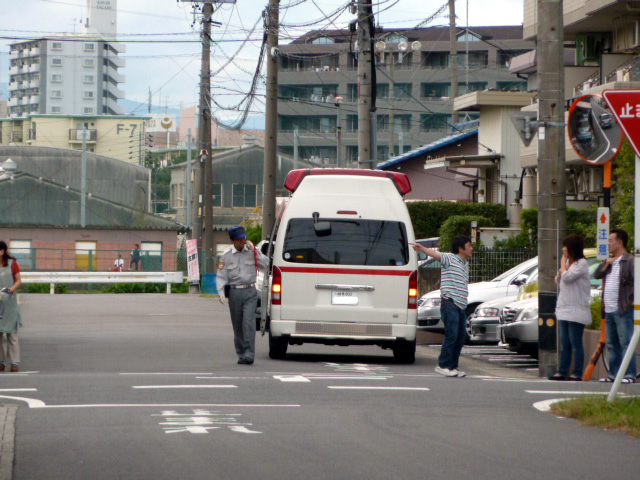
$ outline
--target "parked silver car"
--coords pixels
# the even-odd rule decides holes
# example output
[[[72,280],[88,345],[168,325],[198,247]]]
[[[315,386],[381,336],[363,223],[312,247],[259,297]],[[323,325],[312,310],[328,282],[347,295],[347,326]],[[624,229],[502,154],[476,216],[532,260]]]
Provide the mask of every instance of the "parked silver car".
[[[501,341],[506,344],[510,350],[531,355],[537,358],[538,348],[538,298],[534,297],[514,302],[505,306],[502,310],[499,326]]]
[[[507,305],[513,303],[516,299],[518,295],[512,295],[485,302],[479,305],[471,316],[467,319],[467,332],[471,343],[478,344],[496,344],[500,342],[500,335],[499,328],[502,309]]]
[[[531,272],[537,268],[537,256],[520,264],[490,281],[474,283],[469,285],[467,316],[471,315],[478,305],[487,301],[517,294],[520,286],[525,283]],[[418,313],[417,318],[418,330],[432,331],[440,333],[444,332],[444,326],[440,318],[440,290],[434,290],[422,296],[418,303]]]

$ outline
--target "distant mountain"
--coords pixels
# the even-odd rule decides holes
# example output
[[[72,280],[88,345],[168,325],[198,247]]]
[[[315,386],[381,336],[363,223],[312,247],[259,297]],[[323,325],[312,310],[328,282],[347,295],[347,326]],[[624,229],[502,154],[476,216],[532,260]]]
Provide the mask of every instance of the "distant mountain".
[[[122,99],[118,101],[118,105],[125,107],[127,113],[132,114],[140,115],[144,115],[149,113],[148,108],[148,104],[145,102],[132,101],[127,99]],[[166,108],[162,106],[153,106],[152,104],[151,113],[158,113],[179,114],[181,109],[171,108]]]

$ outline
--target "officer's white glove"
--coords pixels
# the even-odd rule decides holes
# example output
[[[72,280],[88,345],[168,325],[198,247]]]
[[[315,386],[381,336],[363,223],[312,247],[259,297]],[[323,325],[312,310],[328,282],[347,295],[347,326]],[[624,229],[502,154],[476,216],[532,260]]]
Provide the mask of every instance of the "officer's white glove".
[[[219,296],[219,300],[221,304],[225,305],[227,304],[227,300],[225,296],[222,294],[220,295]]]
[[[249,251],[253,251],[254,250],[254,246],[251,241],[247,240],[246,245],[249,250]]]

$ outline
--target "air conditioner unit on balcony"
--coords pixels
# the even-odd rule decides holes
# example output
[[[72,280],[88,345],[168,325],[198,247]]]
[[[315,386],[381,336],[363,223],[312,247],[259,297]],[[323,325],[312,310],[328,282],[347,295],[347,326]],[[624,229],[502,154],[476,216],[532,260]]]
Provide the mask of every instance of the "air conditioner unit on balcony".
[[[640,18],[626,16],[613,19],[613,52],[625,52],[631,50],[635,50],[640,48]]]
[[[600,56],[604,49],[605,43],[607,40],[607,33],[576,33],[576,62],[578,66],[598,65]]]

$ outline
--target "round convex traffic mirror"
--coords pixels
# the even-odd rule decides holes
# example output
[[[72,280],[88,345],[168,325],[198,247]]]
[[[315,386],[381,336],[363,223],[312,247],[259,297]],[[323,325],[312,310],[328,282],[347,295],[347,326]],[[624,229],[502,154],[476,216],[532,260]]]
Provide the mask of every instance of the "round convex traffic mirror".
[[[598,95],[585,95],[575,100],[569,109],[568,132],[572,146],[579,156],[588,163],[600,165],[611,161],[619,152],[623,138],[622,130],[603,98]]]

